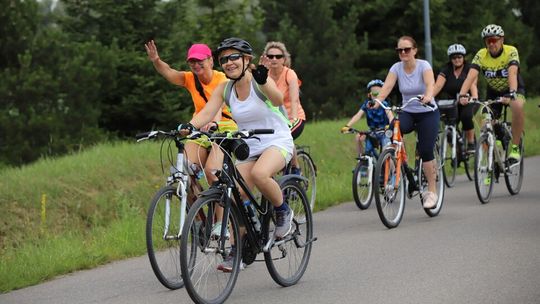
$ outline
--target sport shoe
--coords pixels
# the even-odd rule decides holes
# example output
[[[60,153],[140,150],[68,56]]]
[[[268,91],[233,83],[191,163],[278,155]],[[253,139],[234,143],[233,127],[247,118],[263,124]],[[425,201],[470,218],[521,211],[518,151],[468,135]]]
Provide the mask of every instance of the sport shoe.
[[[423,208],[428,209],[432,209],[436,207],[437,205],[438,195],[432,192],[428,191],[426,191],[423,195]]]
[[[228,256],[224,259],[222,263],[220,263],[217,267],[218,270],[225,272],[232,272],[235,254],[236,254],[236,250],[232,249]],[[240,264],[240,270],[246,269],[245,268],[245,264],[244,264],[241,259]]]
[[[276,221],[276,225],[274,233],[275,238],[282,238],[286,236],[291,230],[292,226],[292,221],[294,213],[292,209],[288,208],[290,209],[287,211],[281,211],[277,210],[275,211]]]
[[[221,222],[217,222],[212,226],[211,237],[216,239],[220,237],[221,235],[221,230],[222,224]],[[230,238],[230,234],[228,230],[226,230],[226,238],[228,239]]]
[[[467,144],[467,148],[466,152],[470,154],[474,154],[476,149],[475,148],[475,144],[471,143],[469,143]]]
[[[291,167],[291,174],[300,175],[301,175],[301,171],[300,168],[296,167]]]
[[[518,163],[521,158],[520,150],[518,145],[512,144],[511,149],[511,150],[508,156],[508,160],[513,163]]]

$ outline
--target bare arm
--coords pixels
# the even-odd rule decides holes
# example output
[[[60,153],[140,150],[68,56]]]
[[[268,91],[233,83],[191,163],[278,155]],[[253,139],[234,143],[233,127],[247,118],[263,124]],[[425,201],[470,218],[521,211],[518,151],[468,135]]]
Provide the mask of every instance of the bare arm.
[[[422,101],[425,103],[430,103],[433,98],[434,94],[434,83],[435,83],[433,71],[432,69],[428,69],[423,72],[423,77],[424,83],[426,87],[424,94],[424,97]]]
[[[146,51],[149,59],[153,64],[158,73],[160,74],[171,83],[180,86],[184,86],[185,80],[185,72],[176,70],[171,68],[167,63],[161,60],[158,54],[157,48],[153,40],[152,40],[145,44]]]
[[[267,82],[263,85],[259,85],[260,89],[271,102],[274,106],[279,106],[283,105],[283,95],[272,78],[268,77]]]
[[[386,99],[394,87],[397,80],[397,75],[391,72],[389,72],[384,82],[384,84],[380,91],[378,96],[377,97],[378,100],[382,101]],[[376,103],[374,107],[379,107],[378,103]]]
[[[471,85],[470,89],[471,97],[477,99],[479,98],[477,83],[478,78],[476,77]]]
[[[479,71],[473,68],[471,68],[468,73],[466,78],[460,90],[459,95],[459,96],[463,96],[467,94],[473,85],[477,83],[477,82]],[[460,104],[464,105],[468,103],[468,99],[466,98],[460,98],[459,103],[460,101]]]
[[[517,78],[518,72],[518,66],[516,65],[510,65],[508,68],[508,74],[509,72],[508,79],[508,83],[510,92],[511,91],[517,91],[518,85],[518,76]]]
[[[443,76],[439,74],[437,77],[434,88],[433,95],[434,97],[438,95],[440,93],[446,82],[446,78]]]
[[[201,128],[210,122],[220,113],[223,105],[223,94],[225,86],[227,82],[222,82],[216,87],[211,96],[208,102],[202,110],[191,119],[190,123],[197,129]]]
[[[293,116],[288,118],[295,121],[298,117],[298,110],[300,102],[299,97],[299,91],[298,78],[296,74],[293,70],[290,70],[290,73],[287,73],[287,81],[289,88],[289,99],[291,103],[291,116]]]
[[[345,125],[349,127],[351,126],[355,123],[360,120],[364,113],[364,111],[360,109],[349,121],[349,122]]]

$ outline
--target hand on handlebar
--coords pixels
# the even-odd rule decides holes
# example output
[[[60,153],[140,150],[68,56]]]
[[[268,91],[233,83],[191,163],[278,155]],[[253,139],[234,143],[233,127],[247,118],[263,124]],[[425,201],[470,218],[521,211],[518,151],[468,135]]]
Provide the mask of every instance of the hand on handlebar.
[[[346,134],[344,133],[349,133],[351,130],[352,129],[348,126],[343,126],[345,127],[342,127],[340,131],[342,132],[340,133]]]
[[[195,127],[190,123],[183,123],[178,126],[178,128],[177,128],[181,135],[185,136],[188,135],[195,130]]]

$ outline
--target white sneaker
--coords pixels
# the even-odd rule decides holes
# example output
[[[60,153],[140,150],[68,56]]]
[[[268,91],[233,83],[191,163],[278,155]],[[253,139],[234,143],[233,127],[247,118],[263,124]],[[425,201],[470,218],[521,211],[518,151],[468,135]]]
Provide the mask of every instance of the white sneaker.
[[[221,235],[221,229],[222,225],[221,222],[217,222],[212,226],[211,237],[218,239]],[[230,238],[230,234],[228,230],[226,230],[226,238],[228,239]]]
[[[432,192],[428,191],[425,191],[423,195],[423,208],[428,209],[433,209],[437,206],[438,196],[438,195]]]
[[[292,222],[294,215],[293,211],[290,207],[288,211],[275,211],[276,219],[276,221],[274,235],[277,238],[282,238],[286,236],[286,235],[290,233],[292,226]]]

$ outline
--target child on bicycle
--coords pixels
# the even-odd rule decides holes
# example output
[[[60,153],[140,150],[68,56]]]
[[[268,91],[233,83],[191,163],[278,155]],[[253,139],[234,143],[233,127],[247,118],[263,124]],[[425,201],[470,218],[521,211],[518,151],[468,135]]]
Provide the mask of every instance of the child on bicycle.
[[[341,132],[345,133],[350,131],[350,126],[361,119],[365,112],[368,127],[372,130],[384,128],[393,120],[393,115],[391,111],[386,111],[381,107],[375,108],[370,105],[370,101],[378,96],[379,92],[384,84],[383,80],[377,79],[373,79],[367,85],[367,99],[362,104],[359,110],[349,121],[345,126],[341,128]],[[372,154],[375,148],[369,137],[366,141],[366,136],[362,134],[357,134],[356,139],[358,156],[361,156],[363,152]],[[390,139],[383,134],[377,134],[376,136],[382,148],[383,147],[390,143]],[[386,100],[382,103],[389,107],[389,104]],[[364,151],[363,147],[363,142],[366,142]]]

